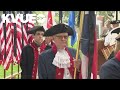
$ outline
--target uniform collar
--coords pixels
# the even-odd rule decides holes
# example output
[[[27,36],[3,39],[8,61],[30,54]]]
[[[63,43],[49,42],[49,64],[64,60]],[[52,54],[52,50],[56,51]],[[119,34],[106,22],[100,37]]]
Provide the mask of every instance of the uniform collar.
[[[120,49],[115,56],[115,57],[119,62],[120,60]]]

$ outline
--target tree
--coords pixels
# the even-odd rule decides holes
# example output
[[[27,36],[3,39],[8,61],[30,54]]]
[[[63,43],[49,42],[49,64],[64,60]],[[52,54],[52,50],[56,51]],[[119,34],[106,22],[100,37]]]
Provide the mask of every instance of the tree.
[[[115,16],[115,11],[96,11],[97,16],[98,15],[100,15],[104,16],[104,20],[106,21],[107,19],[112,20]]]

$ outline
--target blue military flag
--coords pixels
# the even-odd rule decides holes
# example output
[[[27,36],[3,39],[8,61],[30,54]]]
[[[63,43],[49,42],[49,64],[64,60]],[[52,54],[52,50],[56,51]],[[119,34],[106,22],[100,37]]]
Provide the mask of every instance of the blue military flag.
[[[68,25],[72,28],[74,33],[71,37],[71,45],[72,47],[75,43],[77,39],[76,35],[75,26],[75,11],[70,11],[70,13],[68,21]]]

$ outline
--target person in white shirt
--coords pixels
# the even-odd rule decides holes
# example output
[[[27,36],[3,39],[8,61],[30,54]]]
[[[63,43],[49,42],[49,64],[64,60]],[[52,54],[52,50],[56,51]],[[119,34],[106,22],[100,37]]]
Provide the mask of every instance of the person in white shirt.
[[[55,43],[52,48],[41,53],[39,57],[38,66],[38,73],[39,79],[74,79],[72,78],[76,79],[80,79],[80,71],[79,73],[80,67],[80,59],[76,60],[75,57],[76,59],[76,50],[72,48],[67,47],[68,36],[73,35],[73,31],[71,27],[67,25],[61,23],[59,24],[58,24],[52,27],[48,30],[45,32],[44,36],[52,36],[53,38],[54,43]],[[76,75],[74,74],[75,70],[76,67]],[[76,78],[73,77],[76,76]]]
[[[113,29],[112,30],[108,32],[108,34],[105,38],[104,45],[107,46],[111,46],[115,44],[116,39],[115,39],[118,35],[118,33],[110,33],[113,31],[117,29],[118,28],[120,28],[119,25],[120,21],[116,20],[118,21],[111,21],[112,27]]]

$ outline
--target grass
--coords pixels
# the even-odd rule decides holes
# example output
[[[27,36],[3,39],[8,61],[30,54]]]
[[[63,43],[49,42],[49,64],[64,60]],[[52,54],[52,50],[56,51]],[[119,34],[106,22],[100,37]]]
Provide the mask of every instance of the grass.
[[[4,79],[4,74],[6,78],[7,76],[12,75],[12,66],[11,64],[8,70],[4,70],[3,66],[0,66],[0,79]],[[13,74],[18,72],[18,65],[13,65]],[[20,72],[20,67],[19,70]]]

